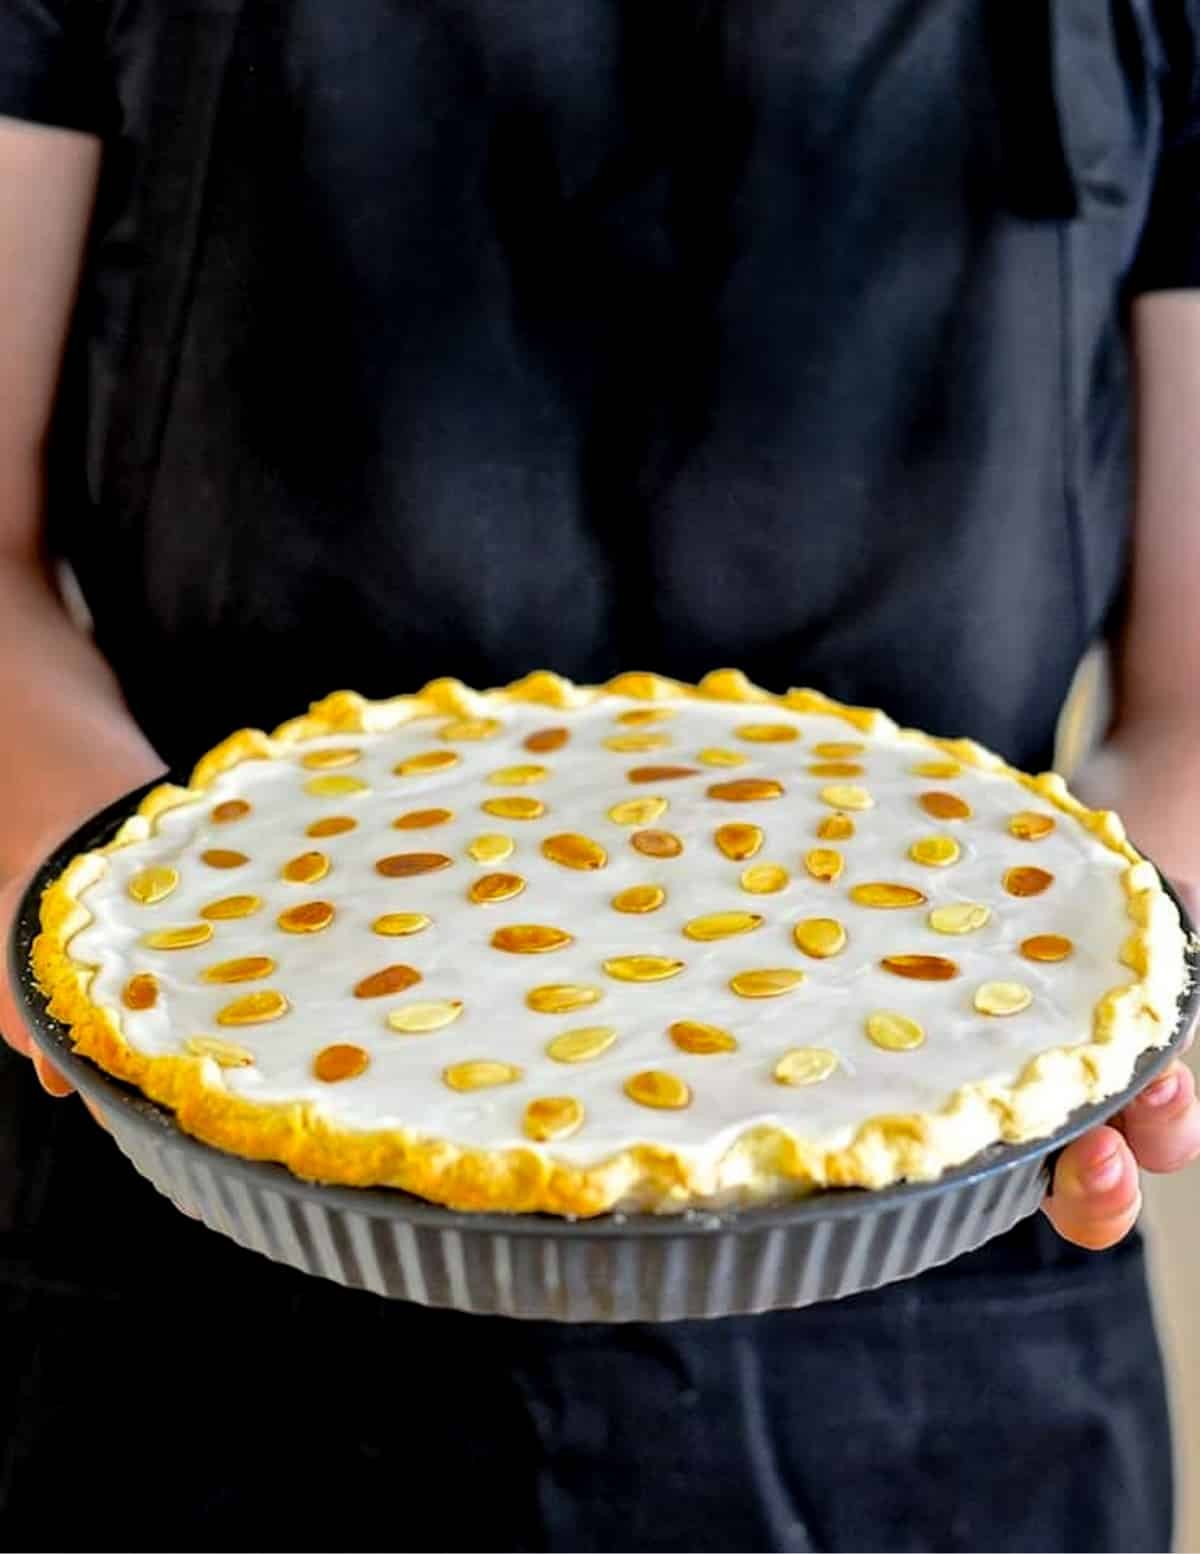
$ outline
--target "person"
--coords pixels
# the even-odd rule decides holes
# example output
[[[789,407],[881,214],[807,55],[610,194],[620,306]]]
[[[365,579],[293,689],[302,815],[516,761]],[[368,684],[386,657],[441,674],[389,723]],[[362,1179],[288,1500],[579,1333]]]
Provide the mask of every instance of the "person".
[[[1200,569],[1200,11],[1194,0],[655,0],[92,0],[4,0],[0,13],[0,856],[6,927],[24,876],[83,816],[246,723],[267,727],[338,686],[386,696],[446,673],[486,686],[547,666],[587,682],[636,666],[688,678],[730,662],[772,689],[807,683],[939,732],[970,734],[1026,768],[1050,762],[1056,715],[1085,649],[1108,640],[1116,656],[1116,716],[1080,790],[1122,812],[1139,844],[1183,885],[1200,881],[1191,799],[1200,776],[1200,643],[1193,592]],[[27,1075],[67,1088],[30,1046],[10,987],[0,1008],[8,1043],[0,1137],[0,1542],[13,1546],[664,1549],[1158,1549],[1170,1545],[1170,1444],[1137,1220],[1139,1170],[1174,1170],[1200,1152],[1200,1112],[1182,1063],[1059,1157],[1045,1214],[940,1271],[827,1306],[710,1323],[578,1328],[484,1319],[387,1303],[279,1268],[186,1220],[136,1177],[82,1107],[38,1105]],[[67,608],[72,577],[91,617],[85,632]]]

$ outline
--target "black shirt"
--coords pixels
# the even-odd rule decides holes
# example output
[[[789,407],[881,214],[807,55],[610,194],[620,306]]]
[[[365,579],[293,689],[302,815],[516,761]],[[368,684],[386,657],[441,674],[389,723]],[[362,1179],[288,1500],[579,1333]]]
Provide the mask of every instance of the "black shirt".
[[[445,673],[485,686],[543,665],[585,680],[640,666],[688,677],[730,662],[771,688],[807,683],[939,731],[971,733],[1024,765],[1048,760],[1056,713],[1080,655],[1119,609],[1128,521],[1127,301],[1136,290],[1200,284],[1199,4],[1173,0],[0,0],[0,112],[96,132],[106,140],[102,185],[61,392],[50,471],[53,543],[73,564],[134,712],[169,761],[186,761],[241,721],[268,725],[339,685],[388,696]],[[189,1226],[59,1108],[53,1137],[26,1146],[31,1268],[0,1312],[19,1366],[0,1496],[44,1536],[80,1515],[126,1540],[186,1524],[198,1539],[388,1537],[389,1546],[562,1548],[1165,1547],[1168,1461],[1161,1382],[1136,1245],[1089,1261],[1033,1222],[947,1271],[827,1309],[709,1325],[564,1331],[399,1309],[292,1275]],[[163,1377],[150,1430],[145,1376],[158,1358]],[[72,1486],[62,1495],[61,1440],[70,1437]],[[23,1140],[50,1108],[20,1110]]]
[[[587,680],[638,665],[688,677],[733,662],[770,687],[809,683],[945,732],[968,732],[1026,765],[1048,760],[1054,717],[1082,649],[1109,625],[1121,588],[1128,484],[1124,306],[1131,290],[1200,283],[1196,0],[869,0],[637,0],[351,0],[9,0],[0,15],[0,111],[96,131],[107,140],[103,183],[63,392],[51,497],[56,544],[73,562],[135,712],[168,758],[190,756],[237,721],[271,722],[337,685],[387,695],[443,672],[488,685],[543,664]]]

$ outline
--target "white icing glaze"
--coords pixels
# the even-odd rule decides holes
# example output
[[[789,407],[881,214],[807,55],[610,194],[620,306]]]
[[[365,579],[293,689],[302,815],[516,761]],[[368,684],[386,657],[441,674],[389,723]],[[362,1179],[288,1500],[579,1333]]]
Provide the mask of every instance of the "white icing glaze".
[[[866,735],[836,717],[689,700],[647,731],[669,735],[669,747],[642,753],[614,753],[602,741],[630,730],[615,719],[635,703],[611,696],[579,712],[523,705],[504,708],[499,735],[448,745],[436,736],[445,719],[423,719],[386,734],[338,735],[306,743],[285,759],[247,761],[219,776],[198,800],[163,814],[151,839],[110,854],[108,871],[81,896],[95,920],[70,941],[71,957],[96,969],[89,996],[110,1011],[130,1044],[147,1055],[180,1054],[190,1035],[219,1035],[254,1052],[253,1067],[210,1070],[210,1082],[257,1102],[311,1101],[345,1129],[404,1128],[479,1148],[540,1147],[575,1165],[590,1165],[634,1143],[663,1143],[701,1162],[718,1156],[751,1124],[789,1128],[825,1148],[840,1148],[874,1114],[939,1110],[961,1084],[986,1080],[1011,1085],[1036,1053],[1089,1039],[1093,1007],[1105,990],[1134,980],[1118,956],[1130,929],[1120,876],[1128,865],[1073,820],[1003,775],[967,767],[952,782],[912,774],[937,753],[888,727]],[[783,863],[792,879],[778,894],[750,895],[738,886],[743,868],[713,845],[713,829],[731,820],[762,825],[768,840],[754,861]],[[146,949],[146,931],[196,921],[207,902],[241,892],[263,897],[253,917],[214,923],[210,943],[180,952]],[[615,801],[656,794],[670,801],[655,825],[684,839],[683,856],[656,860],[632,849],[632,828],[606,818]],[[585,1124],[568,1140],[530,1147],[520,1123],[529,1099],[573,1095],[586,1106]],[[366,780],[369,792],[326,798],[308,796],[300,755],[322,747],[358,747],[361,759],[336,771]],[[876,806],[853,814],[857,834],[845,841],[819,841],[823,787],[843,780],[867,786]],[[684,1111],[647,1110],[624,1095],[624,1081],[650,1067],[681,1076],[694,1096]],[[385,1023],[389,1009],[426,999],[462,999],[462,1018],[430,1035],[398,1035]],[[445,1065],[484,1057],[520,1065],[523,1079],[503,1088],[457,1093],[441,1079]],[[535,956],[502,953],[488,943],[498,926],[549,923],[575,935],[568,948]],[[832,1077],[804,1088],[777,1084],[771,1070],[790,1047],[829,1047],[840,1059]],[[235,996],[270,987],[286,994],[291,1011],[272,1023],[224,1029],[214,1017]],[[881,1051],[865,1035],[865,1017],[879,1008],[915,1016],[928,1032],[924,1046],[908,1052]],[[564,1066],[545,1055],[547,1041],[565,1030],[600,1024],[616,1027],[618,1039],[595,1060]],[[523,1002],[530,987],[567,981],[602,986],[602,1001],[564,1016],[531,1012]],[[540,855],[542,838],[579,831],[608,849],[608,866],[590,873],[563,868]],[[763,966],[802,969],[806,983],[781,998],[745,1000],[727,987],[734,972]],[[814,961],[795,949],[791,928],[805,916],[838,917],[850,938],[839,957]],[[684,959],[685,972],[661,983],[625,983],[604,975],[605,958],[638,952]],[[689,918],[726,909],[762,913],[764,926],[748,934],[700,944],[680,932]],[[666,1028],[682,1018],[715,1024],[735,1033],[738,1051],[701,1056],[678,1051]],[[875,879],[916,885],[929,899],[926,907],[879,911],[854,904],[849,888]],[[987,903],[993,914],[985,928],[962,937],[936,933],[927,923],[929,908],[960,899]],[[1008,1018],[987,1018],[971,1006],[980,982],[1018,980],[1034,992],[1030,1008]],[[371,1062],[360,1077],[330,1085],[313,1077],[314,1054],[339,1041],[362,1046]],[[961,968],[954,981],[923,984],[880,969],[885,954],[947,955]],[[810,776],[814,743],[863,742],[862,778]],[[395,996],[360,1001],[351,992],[360,978],[398,961],[418,969],[422,983]],[[203,968],[234,957],[264,954],[278,963],[268,979],[230,986],[199,981]],[[711,784],[758,775],[779,778],[787,793],[779,800],[732,804],[707,797]],[[335,923],[316,935],[288,935],[275,924],[282,909],[315,898],[335,903]],[[153,907],[135,903],[126,890],[132,875],[158,862],[179,869],[180,886]],[[448,853],[454,866],[411,878],[382,878],[376,859],[410,850]],[[482,907],[466,900],[471,881],[496,869],[523,875],[528,889],[506,902]],[[963,854],[950,868],[925,868],[906,857],[912,840],[937,833],[954,835]],[[508,793],[543,798],[548,812],[536,821],[506,821],[480,811],[483,800]],[[1004,869],[1033,864],[1052,872],[1055,882],[1043,895],[1018,900],[1000,888]],[[1059,964],[1034,964],[1017,953],[1020,941],[1036,932],[1068,935],[1075,953]],[[616,891],[645,882],[666,888],[666,906],[642,916],[611,908]],[[975,812],[968,822],[935,821],[916,802],[930,788],[960,794]],[[401,910],[428,913],[434,925],[415,936],[388,939],[370,931],[376,916]],[[285,861],[313,849],[333,860],[328,876],[307,887],[280,879]],[[419,777],[392,774],[398,760],[432,748],[457,752],[459,766]],[[836,847],[846,864],[837,884],[820,884],[805,873],[802,856],[813,847]],[[481,866],[465,849],[481,832],[507,833],[517,845],[508,861]],[[1032,844],[1010,836],[1006,823],[1017,809],[1054,815],[1054,833]],[[151,971],[161,984],[156,1007],[132,1013],[120,1001],[127,978]],[[734,730],[753,722],[794,723],[802,739],[785,745],[742,742]],[[495,769],[536,762],[552,775],[533,785],[495,787],[484,780]],[[637,785],[626,778],[631,767],[676,763],[698,766],[698,776]],[[423,831],[392,828],[404,812],[439,805],[455,811],[453,821]],[[525,736],[552,725],[572,731],[566,747],[540,755],[523,749]],[[304,834],[315,818],[353,815],[357,829],[321,840]],[[211,847],[238,849],[251,860],[236,869],[211,869],[198,856]],[[250,800],[253,812],[234,823],[213,823],[212,807],[235,796]],[[747,762],[729,770],[695,762],[710,746],[738,749]]]

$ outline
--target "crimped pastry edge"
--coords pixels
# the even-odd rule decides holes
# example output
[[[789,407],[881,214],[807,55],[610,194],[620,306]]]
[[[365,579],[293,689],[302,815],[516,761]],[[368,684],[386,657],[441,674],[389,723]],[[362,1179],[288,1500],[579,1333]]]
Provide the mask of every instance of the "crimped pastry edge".
[[[1017,1143],[1050,1135],[1080,1105],[1113,1095],[1128,1082],[1139,1054],[1170,1041],[1185,977],[1185,941],[1179,917],[1153,866],[1134,850],[1116,813],[1085,808],[1055,772],[1029,776],[971,740],[941,738],[899,727],[879,710],[845,705],[807,688],[774,695],[754,685],[738,670],[714,670],[694,686],[649,673],[626,673],[600,686],[579,686],[549,671],[537,671],[506,687],[478,692],[449,677],[434,680],[416,694],[372,702],[348,690],[332,693],[272,733],[243,728],[200,758],[186,787],[164,783],[152,789],[105,847],[77,855],[43,893],[31,967],[52,1015],[67,1025],[75,1049],[174,1112],[180,1128],[204,1142],[242,1157],[280,1162],[302,1179],[333,1184],[396,1187],[457,1210],[592,1216],[614,1209],[666,1212],[777,1201],[826,1186],[884,1187],[900,1180],[931,1180],[997,1141]],[[1122,876],[1131,928],[1121,956],[1136,980],[1107,990],[1094,1006],[1090,1041],[1049,1049],[1028,1062],[1013,1085],[976,1082],[958,1088],[939,1112],[881,1115],[867,1119],[844,1148],[828,1151],[783,1128],[752,1125],[715,1161],[699,1164],[680,1151],[653,1145],[633,1146],[584,1168],[554,1159],[552,1147],[467,1148],[408,1129],[354,1130],[333,1125],[314,1103],[255,1102],[231,1096],[211,1058],[143,1055],[125,1040],[114,1011],[90,1001],[92,969],[71,959],[68,942],[93,919],[81,896],[108,868],[108,854],[147,839],[167,810],[197,802],[218,775],[244,761],[281,756],[307,740],[340,732],[382,732],[425,715],[480,716],[517,703],[578,710],[607,695],[647,701],[693,699],[762,704],[833,716],[869,733],[889,732],[975,767],[1006,776],[1070,816],[1129,864]]]

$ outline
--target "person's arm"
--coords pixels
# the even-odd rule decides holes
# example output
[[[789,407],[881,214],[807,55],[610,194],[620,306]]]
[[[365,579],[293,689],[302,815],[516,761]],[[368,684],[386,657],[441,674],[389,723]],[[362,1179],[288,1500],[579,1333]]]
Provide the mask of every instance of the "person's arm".
[[[1154,293],[1136,301],[1133,320],[1137,427],[1137,471],[1129,607],[1115,656],[1114,721],[1106,742],[1071,783],[1086,802],[1118,811],[1136,843],[1195,900],[1200,901],[1200,826],[1195,815],[1200,793],[1200,290]],[[1119,1128],[1098,1128],[1062,1153],[1047,1212],[1061,1233],[1084,1246],[1106,1246],[1121,1238],[1136,1218],[1140,1200],[1137,1168],[1172,1172],[1200,1156],[1200,1111],[1191,1070],[1177,1061],[1123,1113]]]
[[[163,765],[128,713],[112,673],[86,634],[72,622],[57,591],[45,549],[43,524],[44,452],[63,348],[79,276],[100,159],[99,142],[91,136],[0,119],[0,944],[6,938],[24,877],[45,851],[87,813],[163,771]],[[0,1032],[18,1051],[30,1051],[12,993],[0,975]],[[66,1086],[40,1061],[42,1082],[60,1094]]]

